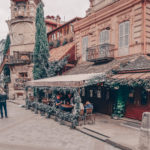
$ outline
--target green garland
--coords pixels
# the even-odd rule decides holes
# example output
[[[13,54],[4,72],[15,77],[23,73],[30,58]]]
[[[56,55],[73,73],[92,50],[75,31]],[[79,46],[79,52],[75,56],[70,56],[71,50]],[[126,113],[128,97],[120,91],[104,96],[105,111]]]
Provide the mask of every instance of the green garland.
[[[4,81],[5,85],[11,82],[10,75],[10,70],[9,66],[5,64],[4,69],[3,67],[4,77]],[[5,56],[7,53],[10,47],[11,41],[10,43],[10,38],[9,33],[6,38],[5,47],[4,45],[3,55]]]
[[[117,97],[116,100],[115,104],[114,104],[112,117],[116,117],[116,116],[120,118],[124,116],[125,112],[126,101],[127,101],[129,93],[129,88],[125,87],[120,87],[116,92]]]
[[[4,69],[4,79],[3,79],[5,84],[10,83],[11,82],[10,73],[10,69],[8,65],[5,65],[3,71]]]
[[[45,90],[49,90],[47,89],[53,90],[53,94],[52,96],[54,100],[54,96],[55,98],[57,92],[66,92],[64,93],[69,92],[73,94],[74,94],[75,105],[76,111],[77,109],[76,114],[72,114],[68,112],[64,112],[59,109],[56,108],[55,104],[52,106],[47,105],[42,103],[40,103],[36,101],[31,102],[28,98],[28,96],[27,95],[26,102],[26,108],[29,109],[33,109],[35,113],[38,113],[38,109],[41,113],[41,115],[45,115],[43,114],[47,113],[47,118],[50,118],[51,115],[54,115],[58,121],[58,117],[61,121],[60,122],[62,125],[64,121],[68,121],[72,123],[71,127],[74,128],[78,125],[78,118],[80,114],[80,105],[81,99],[79,94],[76,88],[69,88],[63,87],[65,88],[55,87],[33,87],[36,89]],[[29,90],[27,89],[32,87],[26,87],[26,91]]]
[[[3,52],[4,57],[6,55],[8,50],[9,50],[11,42],[10,41],[10,37],[11,36],[7,35],[5,44]]]
[[[134,88],[137,87],[141,87],[145,89],[145,90],[150,88],[150,78],[140,79],[129,79],[123,78],[125,79],[119,79],[108,77],[107,77],[104,75],[100,76],[96,76],[92,79],[87,82],[86,85],[86,86],[93,85],[100,83],[103,83],[105,87],[113,88],[118,87],[125,86]]]
[[[126,101],[128,98],[129,94],[129,90],[138,87],[143,89],[142,92],[142,96],[143,102],[147,103],[146,102],[147,98],[147,94],[146,90],[149,89],[150,89],[150,78],[140,79],[119,79],[103,76],[97,76],[95,77],[89,81],[88,81],[86,85],[88,86],[91,85],[95,85],[101,83],[103,83],[103,86],[106,87],[113,89],[118,89],[116,95],[117,95],[115,103],[113,108],[113,112],[112,117],[116,117],[116,116],[120,118],[121,117],[123,117],[125,113],[125,109]]]

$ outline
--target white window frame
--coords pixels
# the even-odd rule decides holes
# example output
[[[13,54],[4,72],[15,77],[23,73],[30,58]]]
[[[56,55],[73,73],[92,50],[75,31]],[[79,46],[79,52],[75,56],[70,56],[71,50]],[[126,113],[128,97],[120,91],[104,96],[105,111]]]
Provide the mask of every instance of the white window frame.
[[[104,31],[103,29],[100,33],[100,45],[108,43],[110,43],[110,37],[109,39],[110,34],[109,30],[104,29]]]
[[[126,21],[119,24],[119,48],[128,48],[129,46],[130,37],[129,39],[130,30],[130,22],[128,21]]]

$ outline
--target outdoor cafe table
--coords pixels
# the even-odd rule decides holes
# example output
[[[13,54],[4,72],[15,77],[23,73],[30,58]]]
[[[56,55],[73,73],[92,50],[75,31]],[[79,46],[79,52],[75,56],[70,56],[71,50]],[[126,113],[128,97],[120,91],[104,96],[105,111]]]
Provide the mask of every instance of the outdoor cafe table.
[[[71,112],[73,108],[73,106],[68,104],[61,104],[61,109],[64,111]]]

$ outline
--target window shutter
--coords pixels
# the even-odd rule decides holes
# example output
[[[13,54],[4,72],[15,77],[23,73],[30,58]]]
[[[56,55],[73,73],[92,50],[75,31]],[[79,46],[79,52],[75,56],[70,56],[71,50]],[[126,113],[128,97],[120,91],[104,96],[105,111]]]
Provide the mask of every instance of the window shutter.
[[[128,35],[129,33],[129,21],[125,22],[125,35]]]
[[[102,40],[103,36],[102,37],[102,32],[100,32],[100,44],[102,44]]]
[[[109,43],[109,32],[110,31],[106,30],[106,39],[105,43]]]
[[[108,43],[109,41],[109,31],[108,30],[104,30],[100,32],[100,44]]]
[[[88,37],[86,35],[84,38],[83,36],[82,43],[82,51],[83,59],[86,60],[86,51],[88,47]]]
[[[124,42],[125,46],[127,46],[129,45],[129,21],[128,21],[126,22],[125,23],[125,44]]]
[[[123,24],[122,22],[119,26],[119,46],[120,48],[123,47]]]

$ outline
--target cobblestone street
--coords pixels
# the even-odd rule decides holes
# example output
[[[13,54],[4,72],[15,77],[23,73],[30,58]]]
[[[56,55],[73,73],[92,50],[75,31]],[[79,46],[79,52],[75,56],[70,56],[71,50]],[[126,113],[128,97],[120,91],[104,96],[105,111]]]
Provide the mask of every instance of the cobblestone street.
[[[7,119],[0,120],[0,150],[48,150],[46,149],[53,150],[118,150],[107,144],[97,140],[93,138],[83,134],[75,130],[70,129],[69,127],[60,125],[57,121],[56,123],[53,119],[44,119],[46,118],[35,114],[29,110],[25,110],[25,109],[20,107],[16,104],[8,103],[8,112],[9,118]]]

